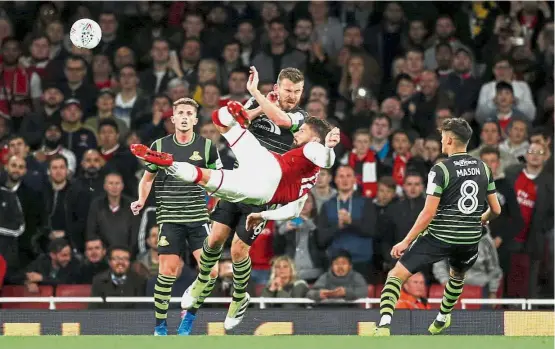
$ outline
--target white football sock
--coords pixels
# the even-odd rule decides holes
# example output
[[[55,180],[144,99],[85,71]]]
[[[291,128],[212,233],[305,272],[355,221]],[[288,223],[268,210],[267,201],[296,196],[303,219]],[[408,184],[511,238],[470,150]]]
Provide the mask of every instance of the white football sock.
[[[227,106],[223,107],[221,107],[218,111],[218,118],[221,124],[225,126],[232,126],[236,124],[237,122],[229,112],[227,108]]]
[[[234,145],[239,138],[240,137],[241,137],[246,130],[239,126],[239,124],[235,123],[228,131],[222,134],[225,138],[230,146]]]
[[[439,313],[438,314],[436,318],[436,320],[442,322],[446,322],[447,316],[447,314],[443,314]]]
[[[174,162],[172,166],[167,169],[167,172],[184,181],[189,183],[193,183],[197,179],[198,173],[196,166],[186,162]]]
[[[380,320],[380,322],[378,326],[390,325],[392,317],[390,316],[392,315],[383,315]]]

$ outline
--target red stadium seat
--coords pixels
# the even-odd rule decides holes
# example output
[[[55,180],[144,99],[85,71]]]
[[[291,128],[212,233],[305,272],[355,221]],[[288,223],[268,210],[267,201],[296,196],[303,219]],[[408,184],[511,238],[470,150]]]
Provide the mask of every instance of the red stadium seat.
[[[56,297],[90,297],[91,293],[91,285],[87,284],[82,284],[78,285],[58,285],[56,288]],[[78,302],[74,303],[56,303],[56,310],[65,309],[87,309],[89,303],[81,303]]]
[[[0,290],[1,290],[3,285],[4,279],[7,269],[7,264],[5,260],[1,254],[0,257]]]
[[[383,289],[384,285],[385,284],[377,284],[375,287],[375,297],[377,298],[381,298],[381,293]]]
[[[266,285],[264,284],[256,284],[255,287],[255,293],[256,297],[260,297]]]
[[[45,286],[39,286],[39,293],[32,293],[28,292],[25,286],[4,286],[1,293],[1,297],[53,297],[53,287],[44,285]],[[3,303],[2,306],[3,309],[49,309],[49,305],[48,301],[43,303]]]
[[[469,285],[465,285],[462,293],[454,309],[460,309],[462,308],[460,300],[467,298],[478,299],[483,298],[482,287],[478,286]],[[441,299],[443,296],[444,286],[439,284],[432,284],[429,291],[429,298],[437,298]],[[468,304],[465,309],[480,309],[482,305],[472,304]],[[440,303],[432,303],[430,308],[436,309],[440,308]]]
[[[367,297],[370,298],[375,298],[375,286],[373,285],[368,285],[368,290]]]

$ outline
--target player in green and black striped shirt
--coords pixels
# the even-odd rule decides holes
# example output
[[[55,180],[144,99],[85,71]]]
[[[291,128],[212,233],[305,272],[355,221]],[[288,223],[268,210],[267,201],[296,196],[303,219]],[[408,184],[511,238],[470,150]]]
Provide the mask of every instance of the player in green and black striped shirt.
[[[194,257],[199,261],[203,243],[209,232],[209,215],[206,203],[206,192],[196,184],[187,184],[163,171],[159,171],[156,165],[147,163],[147,167],[139,186],[139,199],[132,204],[131,208],[134,214],[138,214],[143,207],[152,187],[153,182],[155,186],[157,223],[161,226],[158,238],[159,272],[154,292],[154,296],[156,323],[155,335],[167,335],[167,326],[166,321],[172,285],[176,279],[181,262],[180,257],[186,250],[186,243],[193,252]],[[222,167],[217,149],[210,141],[194,133],[193,128],[198,121],[197,117],[198,105],[193,99],[183,98],[174,102],[172,121],[175,126],[175,134],[156,140],[150,148],[172,154],[175,161],[185,161],[202,168],[218,169]],[[178,335],[189,335],[185,332],[184,319],[178,329]],[[217,274],[216,265],[210,274],[211,278],[215,280]]]
[[[450,277],[445,289],[439,313],[436,319],[429,327],[430,334],[437,334],[450,326],[452,310],[462,292],[466,271],[472,267],[478,256],[478,244],[482,235],[482,226],[500,214],[501,210],[496,194],[495,184],[491,171],[484,162],[466,154],[467,145],[473,131],[464,119],[446,119],[441,126],[442,140],[442,152],[448,155],[448,158],[432,167],[428,177],[427,197],[425,206],[405,239],[393,247],[391,253],[392,257],[400,259],[389,274],[381,294],[380,311],[381,317],[376,336],[388,336],[390,332],[390,322],[399,296],[402,284],[411,276],[426,266],[447,258],[450,266]],[[484,212],[486,200],[490,207]]]

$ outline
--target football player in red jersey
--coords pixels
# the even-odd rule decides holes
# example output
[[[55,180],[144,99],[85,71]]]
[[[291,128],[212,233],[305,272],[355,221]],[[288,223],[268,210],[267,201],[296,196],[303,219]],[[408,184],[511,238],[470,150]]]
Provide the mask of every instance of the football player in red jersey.
[[[324,120],[309,117],[295,135],[295,148],[281,155],[269,151],[246,129],[248,123],[245,110],[239,102],[230,102],[227,107],[223,107],[213,114],[213,120],[230,145],[240,164],[239,168],[232,170],[211,170],[196,167],[186,162],[178,162],[168,161],[159,153],[140,145],[134,146],[132,150],[136,156],[160,166],[166,165],[168,172],[184,181],[197,184],[206,189],[210,195],[232,202],[240,202],[257,205],[269,204],[287,204],[280,208],[251,215],[246,224],[252,227],[263,220],[285,220],[298,216],[306,199],[306,194],[314,185],[320,168],[331,168],[336,160],[333,148],[339,143],[339,128],[331,128]]]

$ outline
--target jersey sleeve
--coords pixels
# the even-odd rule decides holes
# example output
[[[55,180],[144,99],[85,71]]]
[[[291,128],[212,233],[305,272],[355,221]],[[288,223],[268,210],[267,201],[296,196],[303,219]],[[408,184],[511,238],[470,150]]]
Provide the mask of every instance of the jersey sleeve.
[[[307,115],[305,111],[301,110],[299,110],[292,112],[288,112],[287,115],[291,120],[291,124],[290,131],[293,133],[297,132],[304,122],[305,119]]]
[[[223,164],[222,164],[220,156],[216,146],[209,140],[206,140],[206,151],[207,155],[205,156],[206,162],[206,167],[210,169],[219,169],[223,168]]]
[[[484,163],[484,168],[485,166],[487,176],[488,178],[487,195],[496,193],[496,188],[495,183],[491,169]]]
[[[303,151],[303,155],[310,161],[314,164],[321,168],[330,168],[334,165],[335,161],[335,153],[333,148],[329,148],[319,143],[315,142],[310,142],[304,146]]]
[[[434,165],[430,171],[428,175],[428,180],[426,192],[427,195],[432,195],[440,198],[446,186],[446,180],[445,180],[448,175],[447,169],[443,163],[439,163]]]
[[[157,173],[158,169],[158,166],[154,164],[146,162],[146,171],[147,171],[151,173]],[[161,151],[161,139],[159,139],[152,143],[152,144],[150,147],[150,149],[158,151]]]

